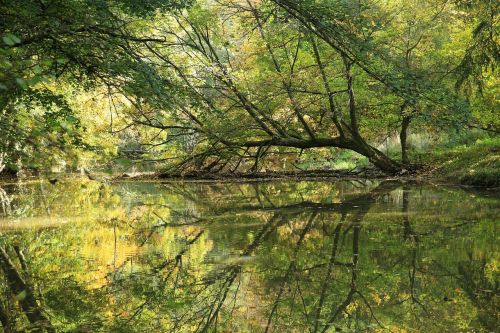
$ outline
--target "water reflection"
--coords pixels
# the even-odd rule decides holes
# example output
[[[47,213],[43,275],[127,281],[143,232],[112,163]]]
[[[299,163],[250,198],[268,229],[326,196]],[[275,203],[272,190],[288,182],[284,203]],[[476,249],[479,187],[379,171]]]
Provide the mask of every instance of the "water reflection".
[[[53,185],[43,182],[4,185],[1,192],[0,249],[0,321],[4,332],[297,332],[420,331],[425,332],[494,331],[499,318],[497,228],[500,200],[493,194],[394,182],[274,182],[245,184],[229,183],[163,183],[135,182],[106,185],[95,181],[68,181]]]

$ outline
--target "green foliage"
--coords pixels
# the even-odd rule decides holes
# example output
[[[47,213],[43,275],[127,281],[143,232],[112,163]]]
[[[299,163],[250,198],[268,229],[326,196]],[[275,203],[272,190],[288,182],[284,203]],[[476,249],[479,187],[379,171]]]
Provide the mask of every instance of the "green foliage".
[[[290,169],[301,156],[315,156],[297,166],[307,168],[353,167],[352,157],[337,156],[339,149],[348,149],[364,156],[360,163],[370,162],[392,173],[400,171],[399,154],[389,156],[377,149],[381,143],[405,130],[415,134],[430,133],[437,137],[472,127],[498,133],[498,82],[495,65],[498,60],[498,5],[493,1],[363,1],[357,2],[338,0],[301,1],[291,0],[247,1],[116,0],[82,1],[78,0],[31,1],[7,0],[0,3],[0,128],[5,138],[0,144],[0,167],[43,169],[62,162],[74,166],[112,167],[110,159],[120,156],[115,162],[124,171],[137,160],[154,161],[158,168],[180,171],[227,172]],[[72,101],[83,96],[95,99],[91,107],[83,107]],[[315,152],[303,155],[303,149],[318,148]]]
[[[456,84],[456,88],[465,88],[470,94],[473,84],[481,91],[483,90],[485,77],[492,73],[495,74],[498,61],[500,60],[500,47],[498,33],[499,14],[500,6],[497,1],[465,0],[455,0],[459,9],[463,10],[472,26],[472,33],[471,40],[459,65],[458,70],[459,78]]]
[[[154,15],[156,11],[161,11],[161,12],[174,10],[181,10],[191,5],[195,0],[147,0],[143,1],[131,0],[119,0],[114,2],[119,6],[123,8],[127,11],[135,15],[144,16],[149,16]],[[105,7],[107,1],[101,1]]]
[[[11,0],[0,3],[0,29],[3,33],[0,48],[0,126],[4,137],[0,145],[0,169],[6,164],[12,169],[20,165],[37,168],[42,164],[47,167],[56,160],[72,158],[68,151],[86,147],[81,138],[80,118],[85,118],[85,114],[79,114],[63,96],[73,89],[71,83],[89,89],[101,89],[102,85],[115,86],[127,91],[127,82],[133,82],[131,89],[135,89],[137,95],[142,95],[137,87],[148,87],[167,86],[164,81],[159,82],[146,63],[135,56],[135,44],[142,43],[142,37],[135,34],[133,18],[152,14],[157,10],[180,9],[184,3],[175,1],[120,1],[116,2],[100,1],[22,1]],[[58,91],[51,86],[57,82]],[[29,108],[36,108],[35,113]]]

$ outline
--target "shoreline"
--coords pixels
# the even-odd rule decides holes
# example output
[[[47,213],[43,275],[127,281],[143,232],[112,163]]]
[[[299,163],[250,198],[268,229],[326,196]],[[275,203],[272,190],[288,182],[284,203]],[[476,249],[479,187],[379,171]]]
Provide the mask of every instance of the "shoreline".
[[[438,175],[440,168],[422,168],[417,171],[413,171],[393,176],[385,174],[374,168],[367,168],[357,172],[351,172],[354,170],[333,170],[289,171],[275,171],[244,173],[204,173],[200,172],[184,174],[146,173],[124,174],[113,176],[105,175],[98,172],[93,176],[91,180],[109,183],[126,181],[135,182],[178,182],[201,183],[244,183],[286,181],[344,181],[371,180],[375,181],[390,180],[414,183],[426,183],[438,186],[449,186],[465,188],[474,188],[486,190],[500,191],[500,185],[492,186],[486,186],[481,182],[476,183],[472,182],[465,183],[456,178],[452,178],[447,175]],[[10,175],[0,176],[0,186],[16,183],[20,181],[27,182],[35,182],[42,178],[70,179],[71,177],[90,179],[86,176],[76,173],[54,173],[46,175],[27,175],[20,177],[14,177]]]
[[[166,182],[210,183],[248,183],[261,182],[284,181],[345,181],[368,180],[378,181],[389,180],[399,181],[413,183],[426,183],[438,186],[448,186],[464,188],[474,188],[486,190],[500,191],[500,186],[489,186],[460,183],[456,181],[452,181],[451,178],[441,177],[434,174],[429,170],[423,170],[420,172],[416,172],[392,176],[383,174],[374,169],[372,174],[366,175],[352,174],[348,174],[343,170],[317,172],[300,172],[296,173],[290,172],[264,172],[248,174],[227,174],[181,175],[150,174],[146,175],[141,174],[137,175],[124,175],[113,178],[113,181],[129,181]]]

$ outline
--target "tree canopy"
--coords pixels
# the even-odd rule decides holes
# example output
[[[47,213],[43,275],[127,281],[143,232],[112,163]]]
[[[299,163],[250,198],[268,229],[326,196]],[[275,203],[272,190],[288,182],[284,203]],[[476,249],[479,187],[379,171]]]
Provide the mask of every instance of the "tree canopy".
[[[257,170],[266,162],[276,168],[294,165],[304,150],[314,150],[327,165],[343,150],[355,151],[384,172],[395,174],[410,168],[408,133],[447,133],[474,126],[498,134],[498,82],[495,65],[498,60],[498,5],[493,1],[360,1],[355,3],[341,0],[302,1],[289,0],[147,1],[70,1],[4,1],[0,6],[2,41],[0,48],[0,126],[5,139],[0,144],[1,163],[14,170],[23,165],[39,167],[53,155],[74,165],[82,164],[74,157],[90,151],[97,156],[107,151],[110,155],[157,162],[166,170],[236,171],[240,169]],[[382,150],[381,144],[396,133],[401,147],[399,157]],[[86,95],[101,112],[71,102]]]

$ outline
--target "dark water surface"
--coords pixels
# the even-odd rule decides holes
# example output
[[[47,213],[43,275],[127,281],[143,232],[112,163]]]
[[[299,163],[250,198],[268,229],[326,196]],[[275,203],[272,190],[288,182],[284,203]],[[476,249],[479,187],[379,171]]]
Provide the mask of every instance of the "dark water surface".
[[[500,192],[386,182],[355,181],[321,182],[317,181],[245,183],[181,183],[129,182],[106,184],[93,181],[63,180],[53,185],[46,181],[41,182],[0,184],[0,321],[5,332],[383,332],[497,332],[500,306],[498,291],[500,260],[497,231],[500,219]]]

